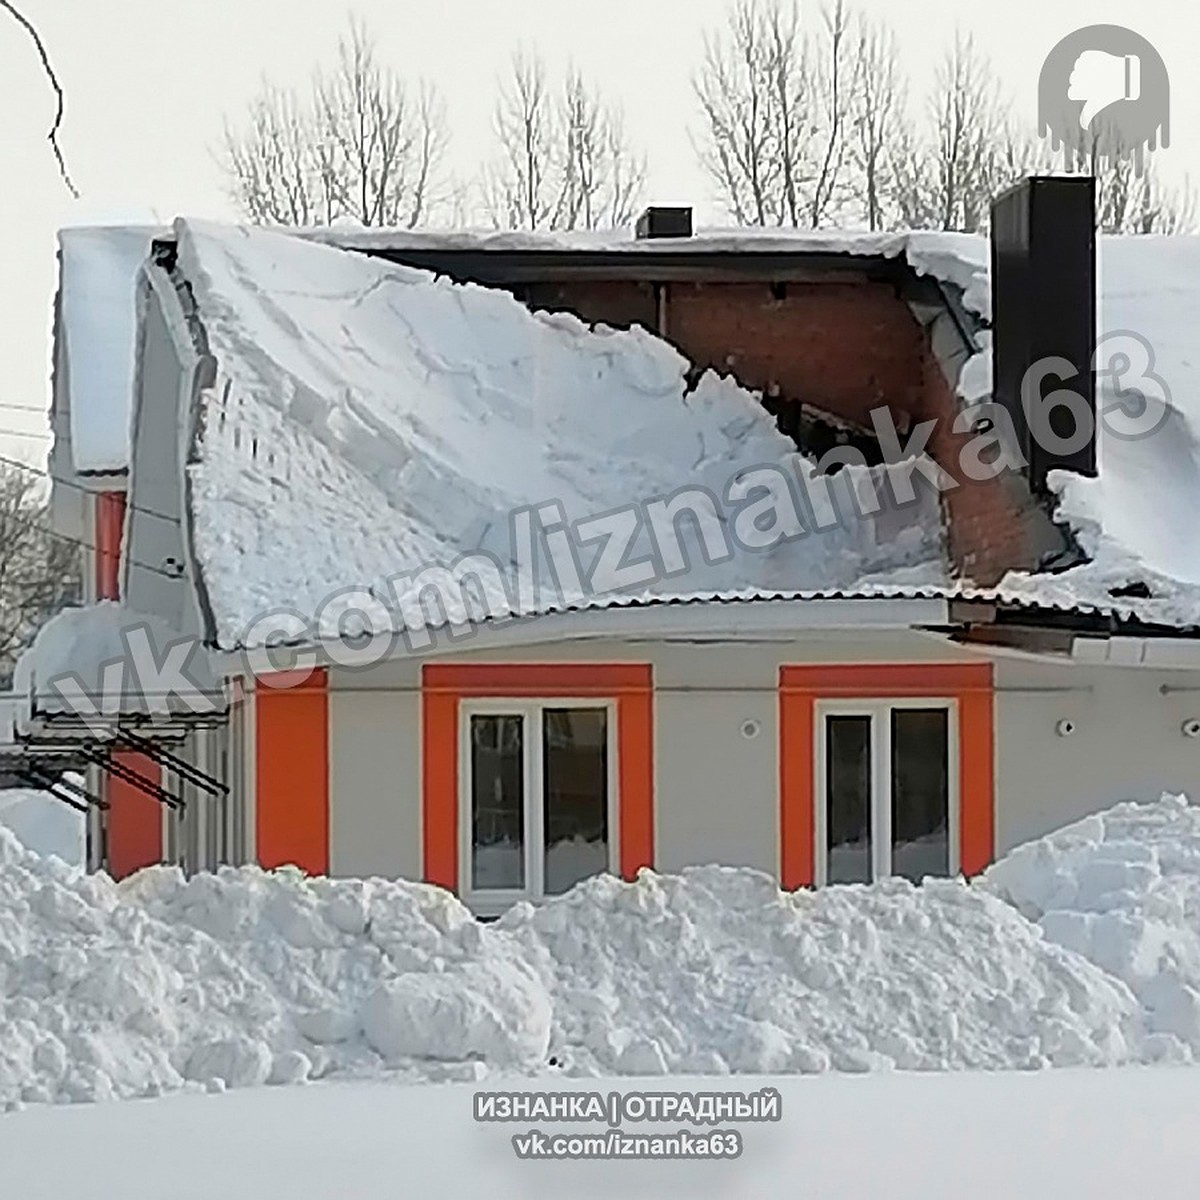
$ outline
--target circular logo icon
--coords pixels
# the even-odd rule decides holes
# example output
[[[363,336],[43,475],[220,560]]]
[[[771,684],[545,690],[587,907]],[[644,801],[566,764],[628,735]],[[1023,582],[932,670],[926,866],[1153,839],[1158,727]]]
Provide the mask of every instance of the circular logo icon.
[[[1053,150],[1063,149],[1065,167],[1069,170],[1086,166],[1094,156],[1113,162],[1132,157],[1139,172],[1143,169],[1146,150],[1169,146],[1169,81],[1163,58],[1142,35],[1118,25],[1093,25],[1067,35],[1049,52],[1039,76],[1039,134],[1050,137]]]

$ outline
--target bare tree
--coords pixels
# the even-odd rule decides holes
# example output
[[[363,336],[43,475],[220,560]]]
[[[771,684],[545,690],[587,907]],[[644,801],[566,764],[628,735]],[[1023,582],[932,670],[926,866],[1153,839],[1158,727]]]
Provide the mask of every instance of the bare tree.
[[[480,182],[484,214],[497,228],[546,229],[599,229],[625,225],[633,218],[645,184],[645,158],[633,149],[626,136],[622,111],[604,99],[575,68],[569,68],[560,90],[551,90],[544,61],[536,54],[522,50],[513,55],[510,75],[501,85],[493,116],[499,154],[484,170]]]
[[[225,137],[225,164],[233,197],[244,214],[254,223],[305,226],[331,223],[336,214],[330,183],[322,168],[317,125],[312,112],[301,103],[296,94],[266,82],[251,105],[246,128],[235,132],[226,122]]]
[[[1133,147],[1117,147],[1106,141],[1106,134],[1098,138],[1090,138],[1078,163],[1096,178],[1096,207],[1097,229],[1106,234],[1170,234],[1192,232],[1196,223],[1196,196],[1189,182],[1175,189],[1164,183],[1159,173],[1157,160],[1153,151],[1143,152],[1140,163]]]
[[[693,82],[703,116],[700,156],[725,208],[740,224],[818,227],[836,217],[846,197],[846,170],[854,112],[854,40],[845,0],[832,0],[822,11],[818,28],[807,34],[802,27],[797,0],[737,0],[724,29],[705,38],[705,58]]]
[[[889,197],[895,189],[895,174],[904,160],[905,114],[908,84],[900,69],[896,40],[891,30],[881,23],[860,16],[854,21],[852,56],[854,67],[851,88],[852,100],[847,130],[851,193],[856,207],[870,230],[882,229],[893,214]]]
[[[51,61],[46,47],[36,27],[15,5],[11,0],[0,0],[0,8],[8,13],[27,34],[32,41],[56,100],[55,114],[47,138],[52,150],[61,179],[73,197],[79,199],[79,194],[70,176],[58,139],[65,113],[65,96]]]
[[[1179,188],[1172,188],[1162,182],[1152,153],[1147,155],[1142,171],[1138,171],[1132,158],[1093,162],[1091,169],[1096,178],[1096,205],[1098,230],[1110,234],[1172,234],[1192,232],[1196,226],[1196,196],[1190,184],[1186,182]]]
[[[889,201],[898,223],[906,227],[981,232],[989,226],[991,200],[1002,189],[1023,176],[1050,168],[1048,152],[1019,126],[988,62],[976,49],[971,39],[960,34],[940,62],[923,125],[901,119],[889,182]]]
[[[265,82],[242,129],[226,125],[222,159],[232,197],[249,219],[259,223],[326,224],[345,217],[368,226],[414,226],[426,220],[442,196],[441,169],[449,138],[444,103],[431,84],[411,84],[378,60],[373,40],[364,25],[352,20],[349,32],[339,40],[337,61],[332,69],[317,68],[308,98]]]
[[[497,227],[536,229],[555,226],[558,203],[551,159],[558,136],[555,126],[556,115],[546,80],[545,65],[541,59],[522,50],[513,55],[510,77],[501,84],[493,115],[495,133],[500,145],[500,160],[485,168],[483,180],[483,203],[488,216]]]
[[[30,468],[0,461],[0,683],[7,685],[19,651],[28,643],[40,625],[65,605],[78,601],[80,593],[80,549],[74,542],[52,535],[47,501],[39,474]]]
[[[956,35],[953,46],[946,54],[938,70],[935,96],[932,102],[934,207],[939,228],[975,232],[985,227],[998,180],[998,152],[1008,120],[1007,108],[989,63],[976,50],[971,38]]]
[[[1055,159],[1046,145],[1018,126],[986,60],[977,53],[969,38],[958,37],[942,61],[928,108],[929,121],[925,130],[902,122],[889,195],[899,223],[910,228],[933,228],[978,232],[987,229],[991,200],[1000,190],[1025,176],[1055,171]],[[1195,197],[1188,185],[1175,191],[1161,183],[1152,156],[1140,173],[1132,155],[1111,154],[1109,146],[1092,145],[1082,164],[1097,179],[1097,228],[1106,233],[1178,233],[1194,227]]]

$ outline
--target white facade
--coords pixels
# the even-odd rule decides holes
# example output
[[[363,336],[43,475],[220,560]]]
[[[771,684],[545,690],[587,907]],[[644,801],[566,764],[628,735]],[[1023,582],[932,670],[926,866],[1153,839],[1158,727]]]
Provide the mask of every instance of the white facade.
[[[492,649],[454,656],[462,662],[649,662],[654,671],[655,866],[665,872],[712,861],[779,873],[780,740],[795,734],[779,727],[779,668],[784,665],[994,661],[995,669],[995,854],[1123,799],[1156,799],[1164,790],[1200,795],[1200,738],[1186,736],[1185,723],[1200,715],[1200,673],[1058,662],[968,650],[936,635],[910,632],[825,631],[764,641],[721,643],[594,641],[538,647],[525,655]],[[412,660],[387,663],[362,671],[332,669],[329,680],[330,868],[334,875],[422,876],[422,767],[420,665]]]

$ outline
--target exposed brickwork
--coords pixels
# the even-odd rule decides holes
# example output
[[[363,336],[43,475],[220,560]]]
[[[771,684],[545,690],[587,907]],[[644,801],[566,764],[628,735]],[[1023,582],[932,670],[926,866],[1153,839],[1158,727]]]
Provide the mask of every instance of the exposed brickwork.
[[[956,433],[953,426],[960,404],[933,353],[926,353],[922,364],[923,386],[920,419],[937,421],[928,445],[930,454],[959,484],[942,494],[951,561],[959,574],[982,585],[994,584],[1009,569],[1032,569],[1037,564],[1040,521],[1023,476],[1009,471],[991,479],[971,480],[961,468],[961,450],[976,434],[972,432]]]
[[[959,403],[913,313],[888,284],[863,281],[790,282],[784,286],[761,283],[670,283],[661,313],[652,283],[581,281],[527,286],[523,296],[532,307],[572,311],[589,321],[624,326],[636,323],[654,330],[665,315],[665,335],[692,362],[733,376],[748,387],[809,405],[870,428],[870,411],[887,405],[903,437],[911,422],[933,418],[938,422],[928,446],[931,454],[961,485],[943,496],[951,561],[959,573],[984,585],[997,581],[1007,570],[1032,568],[1045,544],[1045,518],[1031,500],[1024,478],[1011,474],[981,482],[969,480],[959,469],[959,450],[973,435],[952,432]]]
[[[784,395],[869,426],[869,411],[884,404],[912,414],[921,402],[923,334],[907,307],[886,284],[849,283],[786,284],[786,295],[779,300],[765,284],[672,284],[668,297],[666,334],[693,362],[732,374],[749,387],[764,389],[775,383]]]
[[[602,323],[622,328],[637,324],[652,331],[656,329],[657,309],[654,285],[650,283],[628,281],[577,281],[578,282],[536,284],[525,286],[523,298],[531,308],[552,311],[570,311],[591,323]]]

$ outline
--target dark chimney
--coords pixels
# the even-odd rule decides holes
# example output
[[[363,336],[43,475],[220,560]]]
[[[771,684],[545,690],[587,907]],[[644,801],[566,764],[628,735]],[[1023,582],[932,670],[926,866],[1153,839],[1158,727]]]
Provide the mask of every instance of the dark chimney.
[[[1044,493],[1047,472],[1061,468],[1092,476],[1096,475],[1095,382],[1093,359],[1096,336],[1095,180],[1090,177],[1029,177],[996,197],[991,209],[991,286],[995,399],[1006,406],[1014,423],[1032,489]],[[1075,393],[1068,403],[1042,403],[1051,392]]]
[[[693,232],[692,211],[691,207],[648,207],[636,222],[636,238],[640,240],[664,238],[690,238]]]

